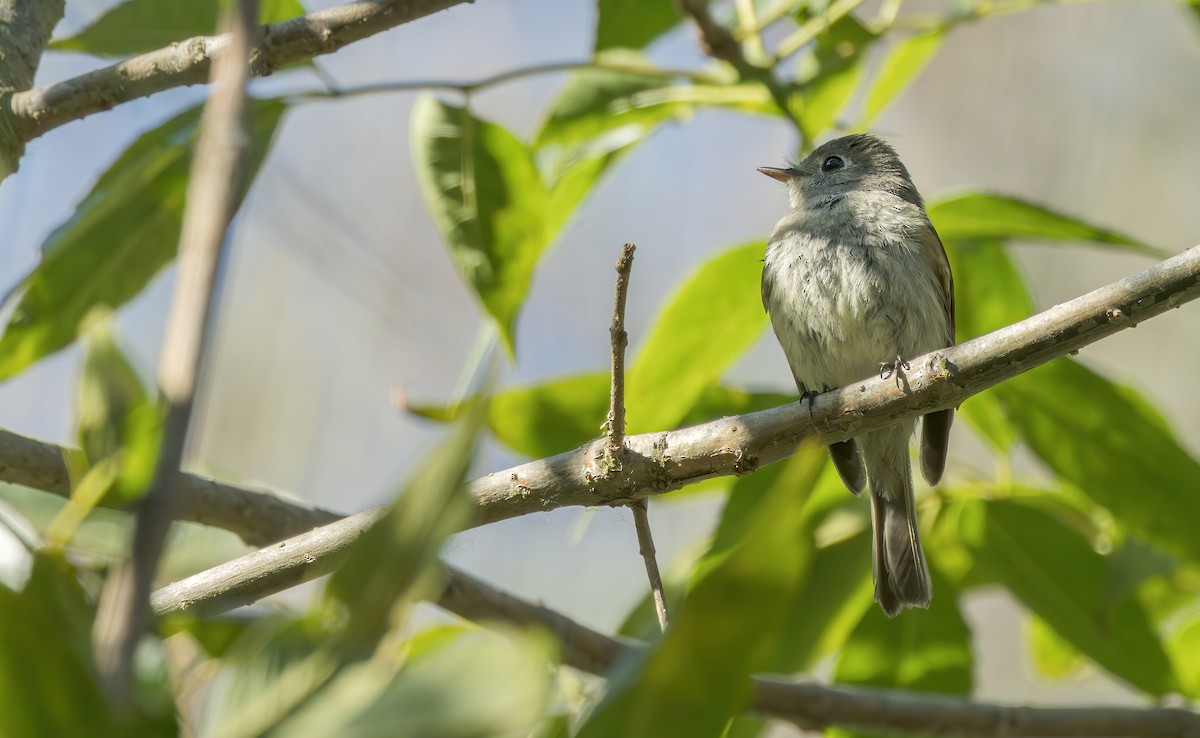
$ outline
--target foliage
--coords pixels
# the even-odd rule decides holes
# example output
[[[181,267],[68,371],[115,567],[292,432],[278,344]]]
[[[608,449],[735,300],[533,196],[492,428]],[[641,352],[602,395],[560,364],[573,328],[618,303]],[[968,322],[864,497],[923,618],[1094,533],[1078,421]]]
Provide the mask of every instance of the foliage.
[[[1200,464],[1144,396],[1079,362],[1065,358],[969,399],[960,410],[1006,471],[1017,453],[1031,454],[1046,471],[1039,482],[952,477],[920,501],[937,595],[931,609],[888,621],[871,603],[869,526],[864,505],[847,495],[818,448],[802,448],[792,460],[725,484],[723,513],[706,551],[671,584],[674,627],[640,656],[618,665],[605,692],[574,699],[551,638],[535,630],[483,629],[458,622],[418,629],[412,610],[438,584],[438,547],[470,514],[462,486],[479,432],[530,458],[559,453],[596,436],[607,407],[608,377],[600,368],[416,413],[459,426],[350,551],[311,612],[172,622],[163,627],[198,646],[212,672],[200,735],[633,736],[760,735],[766,724],[743,716],[752,671],[807,672],[829,663],[836,682],[971,695],[977,633],[963,614],[963,599],[984,587],[1003,587],[1029,614],[1032,662],[1048,680],[1067,677],[1086,665],[1103,670],[1143,695],[1200,694],[1200,622],[1196,618],[1200,504],[1194,495]],[[520,354],[514,327],[543,256],[601,178],[662,125],[683,125],[703,109],[764,116],[797,130],[801,152],[837,128],[866,129],[917,77],[960,23],[1036,2],[968,3],[915,29],[853,12],[857,2],[739,2],[735,28],[747,64],[714,61],[697,70],[662,70],[643,50],[684,24],[674,0],[597,0],[593,62],[569,75],[535,130],[526,138],[476,114],[469,94],[449,101],[425,92],[414,107],[411,126],[414,172],[450,256],[515,359]],[[41,261],[7,298],[7,324],[0,339],[0,379],[7,379],[87,335],[78,400],[78,456],[68,460],[75,482],[72,500],[42,526],[47,535],[23,584],[0,587],[0,732],[4,734],[173,735],[188,696],[167,675],[163,641],[148,642],[134,710],[118,716],[104,700],[89,646],[99,570],[79,527],[105,495],[128,501],[142,493],[154,461],[161,411],[108,332],[107,316],[139,295],[174,259],[199,112],[195,106],[144,132],[117,157],[74,211],[44,242]],[[630,432],[654,431],[775,406],[792,398],[729,385],[725,374],[761,338],[767,323],[757,292],[762,239],[715,253],[665,299],[628,372]],[[959,341],[1027,318],[1035,304],[1009,248],[1014,241],[1159,255],[1155,246],[1009,195],[970,191],[934,200],[929,207],[955,272]],[[212,30],[218,4],[127,0],[54,48],[107,56],[129,55]],[[252,175],[264,160],[291,100],[262,99],[251,105]],[[262,21],[274,22],[303,12],[294,0],[262,4]],[[649,600],[632,610],[621,632],[645,636]],[[757,22],[782,42],[767,52]]]

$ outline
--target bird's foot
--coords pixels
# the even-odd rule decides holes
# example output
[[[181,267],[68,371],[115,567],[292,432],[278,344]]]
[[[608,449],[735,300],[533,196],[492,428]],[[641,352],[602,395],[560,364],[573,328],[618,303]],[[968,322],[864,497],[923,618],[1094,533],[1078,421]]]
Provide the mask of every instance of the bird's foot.
[[[894,362],[881,362],[880,379],[888,379],[899,372],[902,373],[907,371],[911,368],[908,362],[905,361],[902,356],[897,355]]]

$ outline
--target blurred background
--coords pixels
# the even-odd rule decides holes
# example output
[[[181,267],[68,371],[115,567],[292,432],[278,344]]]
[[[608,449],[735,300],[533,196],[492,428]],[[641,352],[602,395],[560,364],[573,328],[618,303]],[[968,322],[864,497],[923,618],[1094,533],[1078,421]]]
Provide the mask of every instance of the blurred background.
[[[446,404],[460,385],[486,319],[451,260],[419,192],[409,152],[409,115],[417,94],[403,93],[299,104],[290,109],[232,232],[222,283],[216,338],[190,451],[190,469],[234,482],[264,486],[344,513],[385,502],[446,429],[394,407],[397,389],[413,404]],[[874,126],[897,147],[927,200],[967,187],[1017,195],[1176,252],[1200,242],[1200,19],[1186,6],[1170,2],[1057,3],[956,28],[926,71]],[[606,176],[542,260],[517,325],[516,362],[501,369],[501,385],[527,384],[569,373],[606,370],[614,261],[624,241],[638,244],[628,308],[631,349],[635,353],[662,299],[704,260],[732,245],[765,237],[786,208],[785,192],[754,169],[796,155],[796,134],[780,120],[705,110],[687,124],[662,127]],[[464,569],[605,631],[612,631],[647,589],[628,510],[574,508],[524,517],[453,537],[445,556]],[[583,0],[480,0],[391,31],[319,60],[338,85],[429,80],[467,81],[534,64],[589,58],[595,6]],[[40,243],[69,215],[111,160],[141,133],[204,97],[203,88],[170,91],[58,129],[32,142],[19,172],[0,185],[0,289],[7,290],[38,262]],[[1115,380],[1134,385],[1158,405],[1191,452],[1200,454],[1200,316],[1192,305],[1087,348],[1080,358]],[[965,611],[978,642],[976,696],[1041,704],[1075,700],[1136,701],[1125,689],[1092,669],[1065,682],[1045,683],[1030,668],[1020,609],[1009,597],[984,591],[970,596]],[[0,426],[24,434],[71,444],[80,350],[75,346],[0,385]],[[1015,251],[1040,308],[1059,303],[1149,265],[1149,258],[1097,250],[1029,245]],[[651,519],[663,568],[702,545],[719,512],[720,497],[700,495],[653,501]],[[473,111],[520,134],[533,130],[566,74],[548,74],[490,88],[472,98]],[[118,316],[119,339],[145,378],[153,376],[174,275],[171,268]],[[793,383],[773,336],[767,336],[729,375],[730,385],[791,392]],[[653,60],[672,69],[704,64],[690,26],[683,26],[649,48]],[[237,554],[241,546],[232,536],[189,529],[205,549],[176,563],[179,575]],[[960,421],[952,441],[951,471],[992,470],[970,428]],[[254,95],[323,90],[317,75],[303,68],[252,82]],[[72,76],[104,63],[89,56],[49,51],[38,72],[41,83]],[[59,37],[87,25],[109,2],[70,2]],[[492,445],[477,461],[480,474],[523,461]],[[18,550],[0,532],[0,569],[19,567]],[[900,13],[946,12],[951,2],[905,2]],[[1017,472],[1036,476],[1037,464],[1024,459]],[[306,0],[309,11],[336,3]],[[312,589],[284,596],[297,602]]]

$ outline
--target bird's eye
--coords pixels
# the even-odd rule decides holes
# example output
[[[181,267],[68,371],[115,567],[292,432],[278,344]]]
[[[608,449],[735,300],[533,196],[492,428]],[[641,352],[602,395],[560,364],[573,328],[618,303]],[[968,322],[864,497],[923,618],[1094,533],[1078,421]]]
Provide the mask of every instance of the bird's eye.
[[[838,156],[829,156],[824,161],[822,165],[822,171],[827,173],[842,169],[845,165],[844,160]]]

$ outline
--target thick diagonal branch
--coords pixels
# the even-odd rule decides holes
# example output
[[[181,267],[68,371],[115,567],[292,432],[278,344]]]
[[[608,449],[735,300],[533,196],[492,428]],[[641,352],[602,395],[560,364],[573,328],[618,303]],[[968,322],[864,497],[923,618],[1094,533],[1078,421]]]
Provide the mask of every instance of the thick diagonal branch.
[[[13,94],[27,90],[31,87],[44,50],[55,26],[64,14],[65,0],[0,0],[0,182],[15,170],[24,150],[25,140],[8,119],[5,111]]]
[[[177,87],[198,84],[207,80],[212,61],[229,46],[230,36],[222,35],[188,39],[76,77],[12,95],[8,101],[6,119],[22,141],[28,141],[64,124],[136,99]],[[287,64],[334,52],[349,44],[400,25],[472,0],[359,0],[266,26],[250,57],[250,73],[256,76],[265,76]]]
[[[810,413],[808,402],[722,419],[684,429],[626,437],[627,451],[618,472],[606,473],[599,467],[608,443],[604,438],[571,452],[521,465],[474,480],[469,487],[476,504],[475,525],[571,505],[619,505],[717,476],[750,473],[759,466],[786,458],[804,438],[816,436],[827,445],[900,420],[956,406],[972,395],[1051,360],[1200,297],[1200,247],[1196,247],[1124,279],[985,336],[911,360],[906,385],[874,377],[816,397]],[[280,545],[219,566],[173,585],[193,605],[212,611],[211,601],[224,603],[227,591],[237,590],[240,605],[297,583],[295,577],[282,570],[302,570],[308,579],[330,570],[316,553],[309,560],[292,555],[315,544],[330,545],[320,528]],[[347,519],[343,535],[358,535],[357,522],[376,513],[369,511]]]

